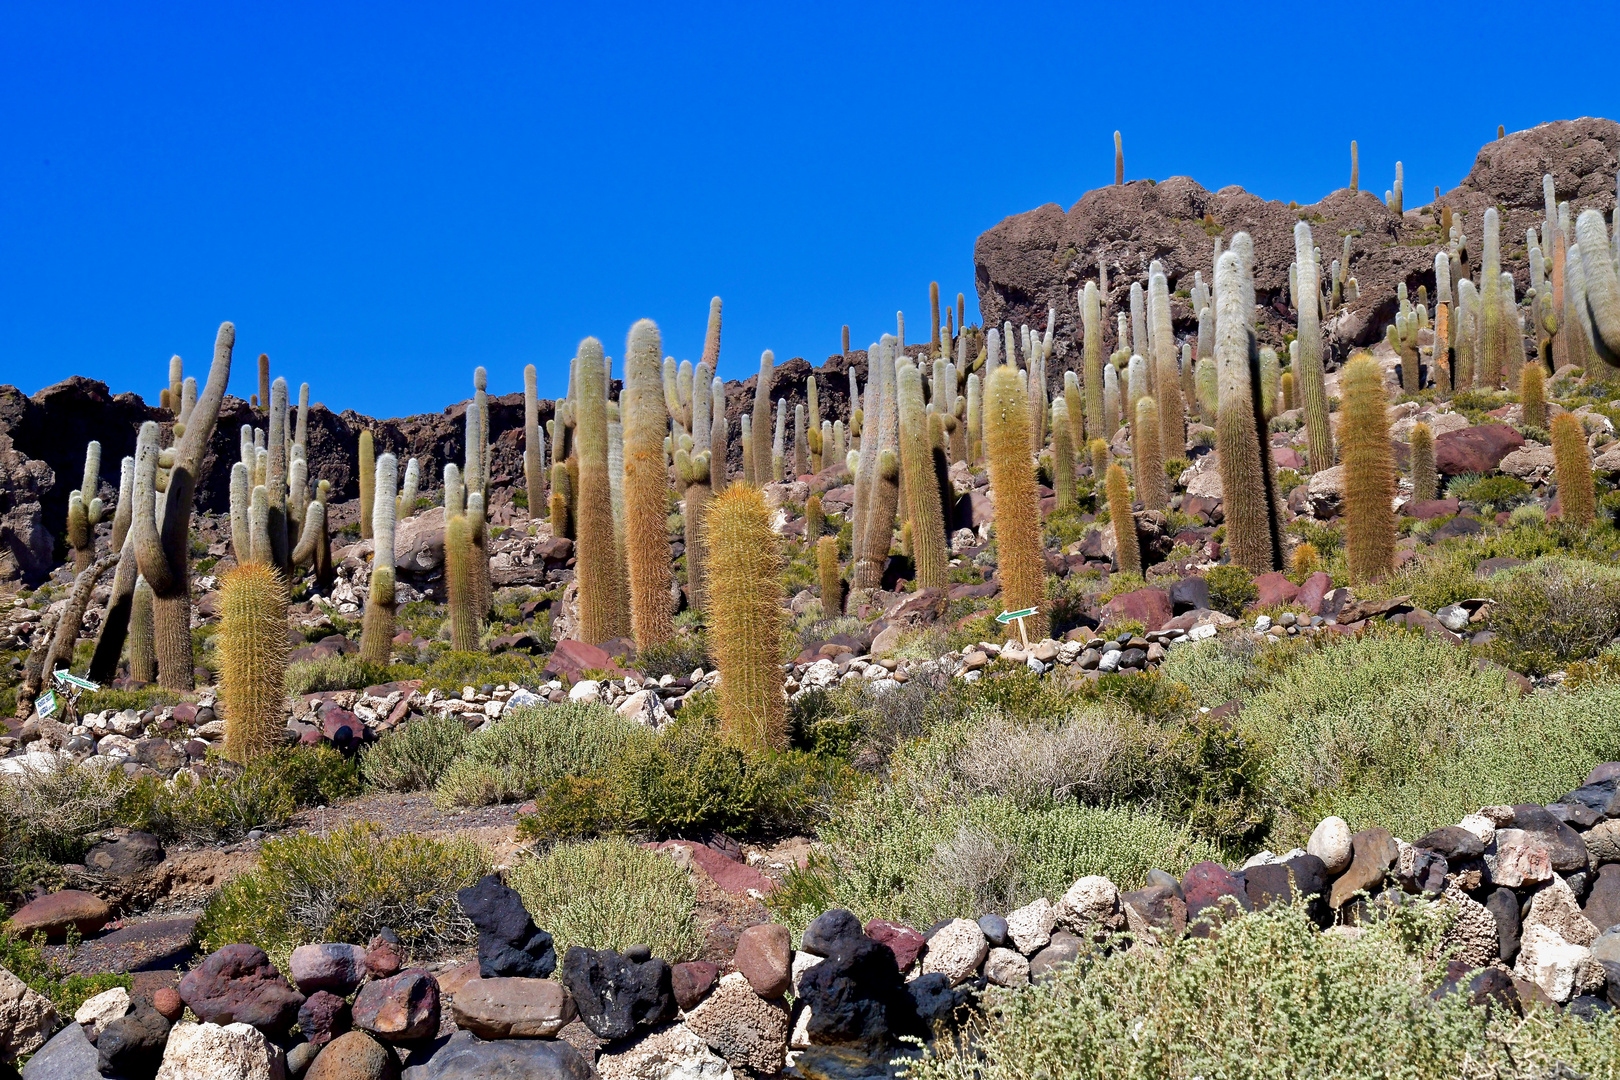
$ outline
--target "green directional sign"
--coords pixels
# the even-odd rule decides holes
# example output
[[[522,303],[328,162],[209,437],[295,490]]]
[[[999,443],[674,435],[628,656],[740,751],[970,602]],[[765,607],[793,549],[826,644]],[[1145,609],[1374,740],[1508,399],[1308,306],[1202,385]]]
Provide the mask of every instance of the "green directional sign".
[[[47,691],[35,699],[35,707],[38,714],[42,719],[50,719],[55,713],[57,709],[57,702],[54,691]]]
[[[54,677],[58,684],[72,686],[87,691],[95,692],[101,688],[99,684],[89,680],[72,674],[64,668],[54,672]]]
[[[1016,611],[1004,612],[996,616],[996,621],[1002,624],[1006,624],[1015,620],[1035,615],[1038,609],[1036,608],[1029,608]]]

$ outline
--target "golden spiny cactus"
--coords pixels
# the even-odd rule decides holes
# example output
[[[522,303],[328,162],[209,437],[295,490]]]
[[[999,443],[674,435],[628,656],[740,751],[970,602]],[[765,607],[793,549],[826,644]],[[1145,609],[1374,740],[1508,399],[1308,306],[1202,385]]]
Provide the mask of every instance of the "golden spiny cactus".
[[[1358,584],[1378,581],[1392,571],[1395,541],[1394,497],[1395,473],[1389,438],[1388,406],[1381,369],[1369,354],[1354,356],[1345,369],[1343,380],[1344,403],[1339,438],[1345,474],[1346,549],[1351,581]]]
[[[1552,421],[1551,435],[1554,452],[1558,496],[1563,520],[1584,527],[1592,524],[1595,514],[1594,485],[1584,430],[1578,416],[1565,412]]]
[[[1168,507],[1167,477],[1165,471],[1159,427],[1161,413],[1155,400],[1147,395],[1138,401],[1132,432],[1135,478],[1138,499],[1146,510],[1163,511]]]
[[[842,613],[842,600],[843,584],[839,559],[837,538],[830,536],[820,537],[816,545],[819,588],[824,618],[832,618]]]
[[[286,672],[289,652],[287,634],[287,598],[282,575],[264,562],[249,562],[226,574],[221,584],[220,608],[221,618],[216,646],[220,665],[220,698],[226,726],[225,755],[236,762],[245,762],[261,756],[280,746],[285,730],[284,704]]]
[[[1436,470],[1434,434],[1428,424],[1418,423],[1413,426],[1410,435],[1410,467],[1414,501],[1426,501],[1436,498],[1438,489],[1438,479]]]
[[[1546,429],[1548,413],[1545,389],[1545,370],[1539,361],[1525,362],[1520,378],[1520,394],[1522,406],[1522,423],[1528,427]]]
[[[1142,569],[1139,543],[1136,530],[1128,482],[1123,468],[1116,464],[1109,466],[1106,476],[1106,490],[1110,516],[1116,543],[1116,566],[1121,573],[1140,574]]]
[[[629,576],[632,627],[637,649],[664,643],[674,634],[671,594],[672,576],[667,521],[670,482],[663,441],[669,422],[660,373],[661,337],[656,323],[643,318],[632,327],[627,341],[623,401],[626,527],[625,542]]]
[[[1030,446],[1027,400],[1016,367],[1009,364],[998,367],[987,382],[985,409],[985,439],[995,511],[999,579],[1003,603],[1008,610],[1036,608],[1038,613],[1025,622],[1031,636],[1045,637],[1048,624],[1039,504]]]
[[[781,649],[783,610],[781,606],[780,557],[770,523],[771,513],[757,487],[736,483],[712,500],[705,521],[710,557],[708,580],[711,600],[711,644],[721,676],[719,700],[722,729],[731,742],[754,749],[787,749],[787,732]]]

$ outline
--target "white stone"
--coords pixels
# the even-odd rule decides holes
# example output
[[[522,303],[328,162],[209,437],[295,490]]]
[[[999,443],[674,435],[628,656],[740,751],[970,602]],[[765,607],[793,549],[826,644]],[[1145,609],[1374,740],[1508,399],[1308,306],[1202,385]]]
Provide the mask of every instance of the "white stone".
[[[136,749],[135,741],[128,737],[115,734],[104,735],[97,743],[96,748],[98,754],[107,756],[128,757],[134,756]]]
[[[1188,630],[1186,636],[1189,641],[1198,641],[1213,638],[1217,632],[1217,627],[1212,623],[1205,623]]]
[[[121,987],[115,987],[85,1000],[74,1014],[74,1018],[83,1028],[87,1037],[93,1041],[107,1024],[128,1014],[133,1006],[128,990]]]
[[[1350,831],[1347,824],[1342,818],[1330,816],[1319,823],[1313,831],[1306,845],[1307,852],[1321,860],[1330,876],[1342,873],[1350,864],[1353,854]]]
[[[1093,924],[1106,920],[1118,910],[1119,889],[1107,878],[1097,874],[1079,878],[1069,889],[1055,907],[1055,915],[1058,922],[1076,931],[1084,931]]]
[[[1528,929],[1522,936],[1520,951],[1514,970],[1521,977],[1534,982],[1552,999],[1561,1003],[1567,1002],[1577,991],[1583,967],[1591,962],[1591,949],[1567,942],[1555,931],[1543,924]]]
[[[507,707],[512,708],[531,706],[539,704],[542,699],[537,695],[525,688],[517,688],[510,696],[507,701]]]
[[[570,701],[588,703],[594,703],[598,701],[601,695],[601,684],[596,680],[585,679],[574,684],[570,689],[568,695]]]
[[[642,1034],[601,1053],[595,1064],[600,1080],[727,1080],[734,1075],[728,1063],[712,1051],[705,1041],[684,1024],[679,1022]]]
[[[1003,948],[991,948],[984,964],[985,975],[988,981],[996,985],[1015,988],[1029,985],[1029,961],[1020,952]]]
[[[1008,926],[1008,934],[1020,952],[1028,956],[1049,943],[1056,924],[1056,911],[1047,899],[1042,898],[1009,913],[1006,919]]]
[[[1272,625],[1272,618],[1268,615],[1263,614],[1256,617],[1254,625],[1254,631],[1263,633],[1269,630]]]
[[[13,1061],[20,1055],[32,1053],[44,1045],[57,1026],[57,1013],[49,1000],[30,988],[19,978],[7,969],[0,967],[0,1061]]]
[[[1494,842],[1496,830],[1496,824],[1490,819],[1478,814],[1471,814],[1463,817],[1459,823],[1459,827],[1471,832],[1480,839],[1482,843],[1488,846]]]
[[[988,943],[982,930],[975,921],[964,919],[954,919],[936,931],[929,941],[928,951],[924,954],[921,970],[923,974],[942,973],[954,984],[961,983],[975,974],[987,955]]]
[[[285,1064],[283,1052],[256,1029],[242,1022],[223,1026],[208,1023],[181,1022],[171,1030],[156,1080],[285,1080]]]

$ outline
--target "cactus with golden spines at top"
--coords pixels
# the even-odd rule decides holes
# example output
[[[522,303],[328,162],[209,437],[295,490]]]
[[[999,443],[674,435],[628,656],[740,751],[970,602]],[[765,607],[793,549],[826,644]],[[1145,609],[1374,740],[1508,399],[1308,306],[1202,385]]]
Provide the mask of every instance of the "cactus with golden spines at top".
[[[1144,397],[1138,401],[1135,420],[1132,429],[1133,461],[1137,499],[1146,510],[1163,511],[1168,507],[1168,488],[1161,441],[1158,428],[1159,412],[1157,404],[1152,397]]]
[[[806,500],[806,545],[815,543],[824,531],[825,525],[825,518],[822,500],[819,494],[813,494]]]
[[[949,555],[939,488],[936,481],[934,455],[929,433],[929,418],[925,412],[920,371],[912,363],[900,362],[896,369],[900,451],[904,476],[912,552],[918,586],[924,588],[944,588],[948,582]]]
[[[1292,411],[1296,406],[1296,399],[1295,380],[1292,370],[1283,371],[1279,379],[1279,385],[1281,396],[1281,408],[1283,412]]]
[[[264,756],[280,746],[285,732],[285,683],[289,652],[286,584],[280,572],[267,562],[257,561],[241,565],[224,575],[220,591],[220,621],[216,644],[220,673],[219,699],[225,724],[225,757],[242,764]]]
[[[1345,477],[1346,552],[1351,581],[1359,584],[1379,581],[1393,570],[1395,540],[1393,501],[1395,490],[1395,470],[1389,438],[1388,406],[1379,365],[1365,353],[1353,357],[1343,375],[1343,414],[1339,434]]]
[[[1524,363],[1519,381],[1522,414],[1521,421],[1525,426],[1541,429],[1547,429],[1548,410],[1545,387],[1545,370],[1539,360]]]
[[[1416,423],[1410,432],[1410,469],[1414,501],[1426,501],[1436,499],[1438,491],[1438,475],[1436,469],[1434,434],[1428,424]]]
[[[1110,455],[1110,446],[1106,440],[1099,438],[1090,440],[1087,450],[1093,477],[1096,482],[1100,483],[1104,478],[1111,460]]]
[[[1010,610],[1035,607],[1038,613],[1025,623],[1031,636],[1044,638],[1048,624],[1039,504],[1032,458],[1029,452],[1028,409],[1026,396],[1014,366],[1004,365],[989,377],[985,407],[985,439],[995,511],[995,524],[998,552],[998,577],[1002,592],[1002,603]]]
[[[777,539],[771,529],[771,513],[757,487],[734,485],[714,499],[705,518],[709,557],[711,647],[720,672],[719,705],[721,732],[733,744],[754,750],[781,750],[787,747],[786,701],[780,652],[783,615]]]
[[[1579,527],[1590,526],[1595,518],[1595,491],[1585,432],[1577,415],[1565,412],[1552,421],[1551,436],[1554,453],[1557,493],[1562,519]]]
[[[1136,529],[1128,481],[1122,467],[1115,463],[1109,466],[1106,472],[1105,489],[1116,546],[1116,566],[1119,572],[1125,574],[1140,574],[1142,570],[1140,547]]]
[[[375,459],[372,433],[368,430],[362,430],[358,437],[358,460],[357,471],[359,484],[360,534],[362,539],[371,539],[373,535],[372,507],[374,502],[373,479],[375,475]]]
[[[819,473],[824,467],[824,459],[829,452],[830,430],[830,423],[822,419],[820,410],[817,378],[812,373],[807,380],[807,441],[810,472]]]

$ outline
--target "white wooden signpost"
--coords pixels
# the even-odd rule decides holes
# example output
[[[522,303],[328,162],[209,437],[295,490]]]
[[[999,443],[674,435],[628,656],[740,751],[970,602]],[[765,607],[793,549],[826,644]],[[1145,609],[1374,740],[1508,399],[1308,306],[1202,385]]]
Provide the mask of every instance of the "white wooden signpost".
[[[1017,622],[1021,643],[1026,650],[1029,646],[1024,619],[1037,613],[1037,609],[1032,607],[1015,611],[1005,611],[996,616],[996,621],[1004,625],[1013,621]]]

